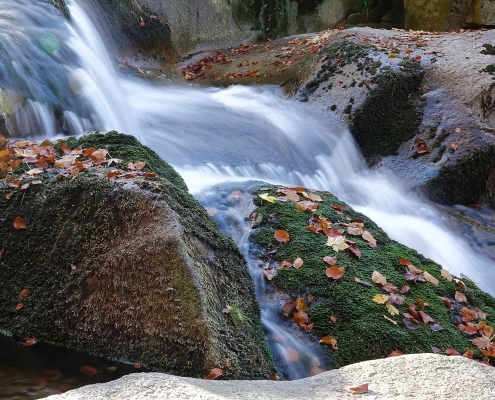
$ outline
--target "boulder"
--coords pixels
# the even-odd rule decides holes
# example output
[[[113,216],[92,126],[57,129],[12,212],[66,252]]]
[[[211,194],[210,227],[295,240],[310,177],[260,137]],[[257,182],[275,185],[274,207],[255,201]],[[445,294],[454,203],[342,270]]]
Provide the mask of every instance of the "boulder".
[[[53,145],[46,141],[41,148],[28,142],[10,146],[4,140],[1,145],[0,217],[3,222],[0,229],[0,330],[23,340],[30,338],[72,349],[143,365],[171,373],[199,377],[206,376],[211,368],[221,368],[226,378],[258,379],[268,377],[275,370],[260,327],[260,317],[251,279],[242,256],[233,241],[220,233],[206,212],[189,193],[181,177],[152,151],[132,137],[111,132],[105,135],[95,134]],[[40,162],[34,170],[25,163],[28,154]],[[110,155],[107,159],[104,151],[92,155],[95,165],[91,167],[88,154],[97,149],[105,149]],[[71,149],[87,162],[84,166],[70,155]],[[85,158],[77,148],[92,148]],[[221,312],[228,304],[233,308],[229,314]]]
[[[288,399],[293,400],[310,398],[316,400],[334,399],[339,400],[360,398],[360,396],[351,392],[350,388],[368,384],[365,397],[383,400],[398,400],[414,398],[446,400],[463,400],[469,398],[488,400],[493,397],[495,377],[495,369],[474,362],[463,357],[449,357],[431,354],[421,354],[396,357],[359,363],[301,380],[286,382],[260,381],[254,385],[250,382],[243,381],[227,382],[214,382],[155,373],[145,374],[132,374],[115,381],[104,384],[92,385],[68,392],[62,395],[49,397],[54,400],[102,400],[110,398],[142,400],[170,398],[181,400],[195,398],[210,400],[237,399],[258,399],[269,400]]]

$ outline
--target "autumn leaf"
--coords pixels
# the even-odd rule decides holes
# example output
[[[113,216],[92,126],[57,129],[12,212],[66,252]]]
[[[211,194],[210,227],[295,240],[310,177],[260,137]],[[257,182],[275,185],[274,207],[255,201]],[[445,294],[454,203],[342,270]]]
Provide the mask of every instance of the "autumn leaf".
[[[465,294],[464,294],[460,292],[456,291],[455,294],[455,300],[460,303],[465,302],[467,302],[467,298],[466,298]]]
[[[420,298],[416,298],[416,300],[421,308],[425,308],[425,307],[429,306],[429,304],[425,302]]]
[[[371,299],[376,303],[381,304],[385,304],[389,299],[389,295],[381,294],[377,294]]]
[[[213,380],[222,375],[223,375],[223,373],[222,369],[218,368],[212,368],[210,371],[209,375],[205,376],[204,379],[207,380]]]
[[[483,336],[485,337],[477,337],[471,341],[473,345],[474,345],[481,349],[488,349],[491,343],[491,341],[489,337]]]
[[[407,329],[412,330],[416,330],[420,328],[420,324],[415,320],[406,318],[403,318],[403,322]]]
[[[294,313],[293,317],[293,321],[296,325],[300,326],[301,324],[305,324],[309,322],[309,318],[306,312],[302,311],[297,311],[299,312]]]
[[[289,300],[284,304],[283,309],[283,315],[284,313],[285,317],[288,317],[289,315],[295,307],[297,302]]]
[[[312,193],[310,193],[302,192],[303,197],[304,197],[309,200],[316,202],[321,202],[324,200],[319,195]]]
[[[24,304],[22,303],[18,303],[15,308],[16,310],[17,311],[23,308]]]
[[[450,282],[452,282],[453,278],[451,274],[446,270],[442,269],[441,272],[441,276],[448,280]]]
[[[330,320],[332,323],[336,323],[336,317],[334,316],[330,316]]]
[[[433,332],[437,332],[443,330],[444,328],[440,325],[436,323],[432,323],[428,325],[430,326],[430,328]]]
[[[446,349],[445,354],[453,356],[459,356],[462,354],[456,350],[457,349],[451,347],[451,348]]]
[[[343,276],[345,271],[345,267],[341,267],[331,266],[333,267],[328,267],[325,272],[327,277],[331,278],[335,280],[341,279]]]
[[[19,216],[18,216],[14,218],[14,228],[17,230],[21,229],[25,229],[26,227],[26,222]]]
[[[386,277],[375,270],[372,274],[372,276],[371,278],[373,282],[380,284],[383,286],[387,284],[387,282]]]
[[[409,292],[410,288],[409,286],[405,285],[403,285],[400,291],[401,294],[407,294],[405,293]]]
[[[86,376],[91,377],[92,377],[98,373],[98,370],[91,366],[84,366],[79,369],[80,373]]]
[[[368,390],[369,384],[365,383],[367,384],[358,385],[360,386],[350,387],[346,388],[346,391],[353,394],[363,394],[368,392]]]
[[[303,264],[304,263],[302,259],[298,257],[293,263],[293,267],[296,269],[299,269]]]
[[[323,261],[327,263],[328,265],[333,266],[337,263],[337,257],[325,256],[324,258],[323,256]]]
[[[464,354],[463,352],[462,356],[470,359],[473,359],[474,351],[471,349],[467,350]]]
[[[419,313],[424,323],[427,324],[431,322],[434,322],[433,318],[424,312],[424,311],[420,310]]]
[[[397,325],[397,322],[394,320],[390,318],[384,314],[383,317],[387,320],[395,325]]]
[[[436,286],[438,286],[439,282],[439,280],[438,279],[434,277],[426,271],[424,271],[423,274],[426,280],[427,281],[431,283]]]
[[[299,297],[296,299],[295,306],[298,311],[305,311],[308,309],[308,305]]]
[[[296,208],[301,211],[304,212],[315,212],[317,209],[319,205],[319,204],[314,202],[308,201],[300,201],[296,203]]]
[[[26,298],[29,294],[30,290],[26,288],[27,289],[24,289],[20,292],[19,297],[21,299]]]
[[[36,339],[34,338],[30,338],[26,340],[23,344],[24,347],[29,347],[34,345],[35,343],[36,345]]]
[[[338,350],[337,344],[337,340],[334,337],[330,336],[325,336],[320,339],[319,343],[326,345],[331,345],[334,350]]]
[[[286,243],[290,241],[289,233],[284,230],[276,230],[274,233],[274,239],[281,243]]]
[[[396,350],[392,352],[387,356],[387,358],[399,356],[404,355],[404,353],[403,352],[399,350]]]
[[[367,241],[370,246],[374,248],[376,245],[377,241],[369,231],[363,231],[362,235],[361,235],[364,240]]]
[[[393,316],[394,315],[399,315],[399,312],[396,307],[391,304],[387,304],[389,303],[385,304],[388,312]]]
[[[2,259],[4,251],[4,249],[0,249],[0,261]]]
[[[257,194],[263,200],[265,200],[271,203],[274,203],[276,200],[277,199],[276,196],[269,195],[268,193]]]
[[[346,240],[344,236],[339,236],[335,237],[328,237],[328,239],[326,245],[332,247],[333,250],[337,252],[340,250],[342,250],[346,249],[350,246],[346,243]]]

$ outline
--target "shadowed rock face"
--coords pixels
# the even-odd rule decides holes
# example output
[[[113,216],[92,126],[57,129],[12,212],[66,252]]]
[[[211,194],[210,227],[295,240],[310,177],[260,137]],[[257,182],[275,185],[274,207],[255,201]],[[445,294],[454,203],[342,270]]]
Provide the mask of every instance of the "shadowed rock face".
[[[258,306],[254,297],[252,282],[238,249],[232,241],[219,232],[202,207],[184,190],[181,178],[149,149],[140,145],[135,139],[114,133],[69,141],[72,146],[107,148],[115,158],[142,160],[162,171],[162,177],[151,180],[138,179],[124,182],[108,182],[104,175],[87,171],[74,178],[54,180],[51,174],[42,174],[43,183],[25,192],[15,191],[9,199],[5,197],[11,190],[6,181],[12,179],[11,174],[0,182],[0,213],[2,220],[10,222],[2,224],[0,246],[4,251],[0,266],[0,329],[23,339],[30,337],[74,349],[145,364],[158,369],[184,375],[203,377],[214,367],[222,368],[226,377],[247,379],[266,378],[274,369],[260,327]],[[221,311],[227,304],[235,305],[244,318],[236,320]],[[27,229],[15,230],[11,220],[20,215],[27,223]],[[19,292],[29,288],[29,295],[20,301]],[[16,311],[18,302],[23,302],[23,307]]]

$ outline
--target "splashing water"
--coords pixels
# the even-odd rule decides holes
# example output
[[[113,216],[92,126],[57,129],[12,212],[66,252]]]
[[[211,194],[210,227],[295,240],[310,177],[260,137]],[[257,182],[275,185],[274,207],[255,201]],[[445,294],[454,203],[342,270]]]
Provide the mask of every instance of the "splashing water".
[[[64,133],[77,134],[90,129],[106,130],[115,129],[134,135],[156,151],[182,174],[194,194],[216,183],[237,180],[259,179],[279,184],[296,185],[330,191],[377,222],[391,237],[417,250],[457,275],[465,273],[487,291],[495,295],[495,270],[492,262],[482,257],[459,237],[446,229],[442,216],[434,207],[417,197],[392,175],[383,171],[367,169],[361,155],[348,131],[335,122],[325,122],[313,117],[305,105],[283,100],[279,89],[266,87],[252,88],[236,86],[225,89],[198,89],[190,87],[160,87],[118,75],[92,21],[76,1],[68,1],[71,24],[46,5],[27,0],[0,0],[0,22],[0,101],[5,131],[12,136],[23,134],[46,137]],[[273,331],[276,318],[261,299],[266,330]],[[239,243],[242,247],[246,239],[241,237]]]

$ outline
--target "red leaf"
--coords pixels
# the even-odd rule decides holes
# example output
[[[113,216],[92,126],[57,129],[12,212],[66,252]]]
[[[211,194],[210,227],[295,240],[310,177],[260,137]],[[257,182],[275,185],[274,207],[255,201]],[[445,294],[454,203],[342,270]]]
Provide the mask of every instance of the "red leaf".
[[[336,317],[332,316],[331,315],[330,320],[332,323],[336,323]]]
[[[393,357],[400,356],[404,354],[403,352],[399,350],[396,350],[392,352],[386,357],[388,358]]]
[[[281,243],[286,243],[290,241],[289,233],[284,230],[276,230],[274,234],[274,239]]]
[[[346,389],[349,393],[358,394],[363,394],[368,392],[368,388],[369,384],[366,384],[368,383],[353,387],[350,387]]]
[[[19,298],[21,299],[26,298],[29,294],[30,290],[26,288],[27,289],[23,289],[20,293]]]
[[[343,276],[345,271],[345,267],[339,267],[331,266],[333,267],[328,267],[326,270],[326,276],[335,280],[341,279]]]
[[[14,218],[14,227],[16,230],[21,229],[25,229],[26,227],[26,222],[19,216],[18,216]]]
[[[433,318],[427,314],[422,311],[419,311],[419,313],[424,323],[427,324],[431,322],[434,322]]]
[[[403,286],[402,287],[400,291],[401,294],[406,294],[408,291],[409,293],[410,287],[405,285]]]
[[[91,366],[84,366],[79,369],[80,373],[86,376],[91,377],[92,377],[98,373],[98,370]]]
[[[462,354],[456,350],[457,349],[450,347],[452,348],[448,348],[445,352],[445,354],[453,356],[459,356]]]
[[[36,339],[34,338],[30,338],[26,340],[23,344],[24,347],[28,347],[34,345],[36,343]]]
[[[319,343],[327,345],[331,345],[334,350],[338,350],[337,344],[337,340],[334,337],[330,336],[325,336],[320,339]]]

